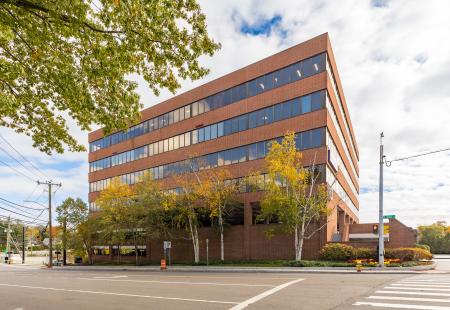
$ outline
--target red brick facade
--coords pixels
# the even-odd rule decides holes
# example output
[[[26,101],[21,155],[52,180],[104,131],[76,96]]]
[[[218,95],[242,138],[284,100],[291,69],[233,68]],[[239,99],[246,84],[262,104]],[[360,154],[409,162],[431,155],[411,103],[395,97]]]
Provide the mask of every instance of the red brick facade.
[[[343,232],[350,223],[357,223],[359,206],[357,190],[359,191],[358,149],[330,42],[326,33],[184,93],[142,111],[142,121],[147,120],[219,92],[308,58],[326,52],[326,57],[335,80],[326,70],[311,76],[210,111],[99,150],[89,153],[89,163],[97,160],[202,127],[321,90],[326,90],[330,107],[334,110],[339,128],[336,128],[331,111],[325,107],[319,110],[197,144],[97,171],[89,173],[89,183],[186,159],[191,154],[207,154],[282,136],[289,130],[300,132],[322,127],[327,127],[327,133],[334,142],[343,164],[336,172],[331,168],[328,156],[328,146],[305,150],[303,159],[305,163],[311,163],[315,157],[315,163],[325,165],[337,180],[337,182],[346,194],[346,198],[336,192],[329,204],[332,211],[325,228],[305,243],[303,255],[307,258],[316,257],[321,247],[331,240],[338,231]],[[265,235],[268,225],[252,225],[252,209],[250,203],[260,200],[261,193],[246,193],[241,195],[244,205],[244,225],[232,226],[225,231],[225,259],[285,259],[294,257],[294,240],[289,236],[276,236],[269,240]],[[200,255],[204,259],[205,251],[205,239],[209,239],[209,251],[211,259],[217,259],[219,255],[219,236],[209,228],[202,228],[200,232]],[[226,166],[234,177],[246,176],[251,171],[265,171],[264,159],[259,159]],[[187,240],[172,240],[172,260],[191,260],[193,256],[192,246]],[[163,245],[159,242],[152,242],[147,245],[147,260],[155,260],[161,258]],[[89,143],[103,137],[102,129],[89,133]],[[176,185],[169,177],[158,181],[164,188],[172,188]],[[89,201],[94,202],[100,192],[89,192]],[[347,178],[342,171],[344,167],[347,171]],[[353,184],[353,190],[348,182],[349,178]],[[335,94],[334,83],[339,94]],[[352,201],[352,207],[348,205],[347,201]]]

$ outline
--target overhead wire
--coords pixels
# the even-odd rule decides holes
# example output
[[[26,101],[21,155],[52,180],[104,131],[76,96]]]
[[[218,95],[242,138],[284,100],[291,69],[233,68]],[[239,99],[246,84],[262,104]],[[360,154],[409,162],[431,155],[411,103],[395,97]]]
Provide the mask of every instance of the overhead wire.
[[[0,201],[3,201],[14,206],[23,208],[37,211],[43,210],[43,208],[35,208],[22,205],[15,203],[4,198],[1,198],[0,196]],[[46,209],[45,207],[44,210]]]
[[[32,219],[33,219],[35,218],[27,215],[25,215],[20,213],[12,210],[10,210],[0,206],[0,210],[1,209],[8,212],[24,217]]]
[[[23,155],[11,144],[8,142],[6,138],[4,138],[0,133],[0,139],[1,139],[9,146],[24,160],[29,163],[31,167],[32,167],[39,172],[45,177],[49,179],[49,176],[43,172],[42,171],[42,170],[37,167]]]
[[[37,181],[33,179],[29,176],[25,174],[19,170],[13,167],[5,162],[1,160],[0,159],[0,164],[4,164],[3,165],[8,167],[13,170],[19,174],[32,181],[32,182],[36,182]]]
[[[388,166],[388,167],[393,163],[391,162],[401,161],[414,158],[420,157],[428,155],[446,151],[450,151],[450,148],[443,148],[445,149],[441,149],[433,151],[422,153],[406,157],[394,159],[392,160],[385,160],[386,166]]]
[[[4,152],[7,156],[16,162],[21,166],[27,171],[35,176],[39,179],[41,177],[29,169],[29,167],[26,167],[23,163],[18,160],[13,156],[6,150],[2,147],[0,145],[0,150]]]

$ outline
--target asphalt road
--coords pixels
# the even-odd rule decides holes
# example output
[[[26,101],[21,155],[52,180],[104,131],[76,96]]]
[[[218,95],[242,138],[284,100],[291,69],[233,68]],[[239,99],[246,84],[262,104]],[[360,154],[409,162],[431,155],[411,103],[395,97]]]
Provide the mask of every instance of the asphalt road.
[[[156,272],[134,271],[113,271],[50,270],[24,266],[0,265],[0,310],[20,310],[43,309],[47,310],[96,309],[228,309],[354,309],[399,309],[450,310],[450,260],[443,260],[438,270],[415,275],[407,274],[319,274],[297,273],[293,274],[259,273]]]

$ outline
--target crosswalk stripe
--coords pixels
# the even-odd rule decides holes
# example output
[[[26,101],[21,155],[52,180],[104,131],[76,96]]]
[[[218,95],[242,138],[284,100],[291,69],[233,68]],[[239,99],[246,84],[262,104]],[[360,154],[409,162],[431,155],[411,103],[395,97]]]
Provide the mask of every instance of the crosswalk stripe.
[[[443,291],[450,292],[450,289],[436,288],[427,288],[405,287],[398,287],[389,286],[384,288],[384,289],[401,290],[408,290],[431,291]]]
[[[375,299],[392,300],[411,301],[429,302],[433,302],[450,303],[450,299],[429,298],[424,298],[408,297],[388,296],[370,296],[365,298],[371,299]]]
[[[427,282],[409,281],[401,281],[396,283],[403,284],[413,284],[430,285],[449,285],[450,287],[450,282]]]
[[[364,306],[383,307],[388,308],[407,309],[428,310],[450,310],[450,307],[438,306],[417,305],[411,304],[398,304],[386,303],[366,302],[356,302],[352,305],[357,306]]]
[[[396,286],[413,287],[429,287],[446,288],[450,288],[450,285],[444,285],[426,284],[418,284],[400,283],[393,283],[395,284],[391,284],[391,286]]]
[[[379,290],[381,291],[377,291],[374,293],[381,294],[387,294],[406,295],[413,295],[417,296],[419,293],[417,292],[396,291],[391,291]],[[422,296],[441,296],[450,297],[450,294],[446,293],[434,293],[424,292],[420,292],[421,297]]]

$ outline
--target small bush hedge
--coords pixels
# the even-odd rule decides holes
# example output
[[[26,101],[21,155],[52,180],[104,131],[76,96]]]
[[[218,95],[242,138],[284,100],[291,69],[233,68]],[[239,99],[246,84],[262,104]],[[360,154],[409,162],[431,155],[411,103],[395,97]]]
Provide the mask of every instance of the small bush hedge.
[[[393,249],[386,249],[385,253],[385,257],[389,259],[397,258],[401,260],[403,262],[408,261],[431,260],[433,256],[432,255],[429,251],[419,248],[397,248]]]
[[[322,260],[335,261],[345,261],[351,258],[353,253],[354,248],[350,246],[344,244],[338,243],[329,243],[324,246],[321,250],[319,255]]]
[[[320,259],[330,261],[345,261],[359,259],[377,259],[379,253],[376,253],[376,249],[366,248],[354,248],[348,245],[340,243],[330,243],[325,245],[320,252]],[[428,250],[416,247],[417,248],[393,248],[395,249],[387,248],[385,251],[385,259],[398,259],[402,262],[410,261],[431,260],[433,256]]]
[[[366,248],[353,248],[352,254],[352,258],[355,259],[377,259],[378,253],[376,253],[376,249]]]

